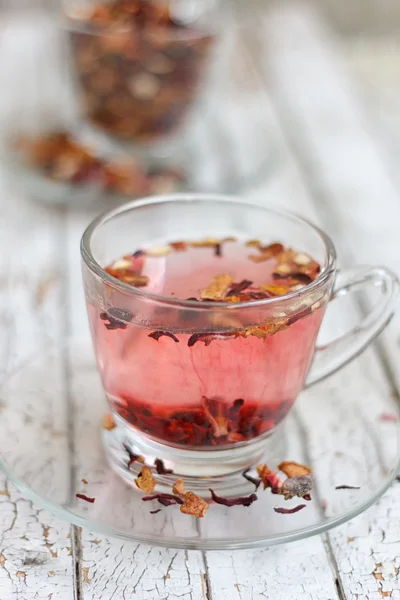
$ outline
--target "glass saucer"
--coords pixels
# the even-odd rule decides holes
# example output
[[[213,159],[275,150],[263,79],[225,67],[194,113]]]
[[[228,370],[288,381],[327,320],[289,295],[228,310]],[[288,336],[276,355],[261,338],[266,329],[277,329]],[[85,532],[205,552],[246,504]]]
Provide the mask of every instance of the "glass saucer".
[[[0,467],[27,497],[69,522],[103,534],[169,547],[206,550],[246,548],[282,543],[317,534],[342,523],[360,513],[376,501],[392,482],[399,468],[399,421],[395,400],[378,395],[377,402],[371,402],[368,393],[360,393],[360,385],[350,377],[346,380],[346,389],[340,389],[337,377],[304,392],[281,430],[276,433],[276,446],[267,445],[262,461],[270,464],[285,460],[292,460],[308,464],[313,468],[314,486],[311,502],[295,499],[287,501],[268,490],[257,489],[258,500],[249,507],[211,504],[205,517],[201,519],[182,514],[177,506],[164,507],[156,502],[142,502],[142,493],[110,468],[102,442],[102,436],[116,435],[116,430],[108,431],[101,428],[102,418],[107,409],[89,340],[77,340],[64,345],[55,341],[24,364],[9,377],[0,393]],[[242,495],[254,493],[254,485],[237,473],[238,492]],[[307,506],[296,514],[281,514],[274,511],[276,507],[292,508],[303,503]],[[77,498],[76,493],[96,499],[93,504]],[[350,485],[360,489],[335,489]],[[161,509],[156,515],[149,512]]]

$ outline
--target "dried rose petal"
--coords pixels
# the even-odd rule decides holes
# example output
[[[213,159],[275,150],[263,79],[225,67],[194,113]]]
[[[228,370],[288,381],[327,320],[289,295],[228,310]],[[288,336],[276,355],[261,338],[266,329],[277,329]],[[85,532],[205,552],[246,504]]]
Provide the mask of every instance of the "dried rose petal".
[[[172,490],[174,494],[180,496],[184,496],[185,494],[184,485],[184,481],[181,479],[177,479],[174,484]]]
[[[306,504],[300,504],[295,507],[290,509],[286,508],[279,507],[274,509],[275,512],[281,514],[293,514],[301,510],[306,507]]]
[[[169,474],[173,473],[173,470],[171,469],[167,469],[164,464],[163,460],[156,458],[154,462],[155,467],[158,474]]]
[[[180,510],[182,513],[192,515],[198,518],[204,517],[207,511],[209,506],[207,502],[192,492],[185,492],[184,503],[181,505]]]
[[[111,413],[107,413],[103,416],[102,423],[102,428],[107,430],[110,431],[116,427],[116,425],[113,417]]]
[[[87,495],[79,493],[78,494],[77,492],[76,497],[85,501],[89,503],[93,503],[95,502],[95,498],[93,497],[88,497]]]
[[[312,469],[309,466],[300,464],[293,461],[284,461],[279,464],[278,469],[284,473],[287,477],[291,478],[309,474],[312,473]]]
[[[310,474],[292,477],[288,477],[284,482],[279,492],[284,496],[285,500],[291,499],[295,496],[303,498],[310,495],[310,493],[312,490],[312,478]]]
[[[257,495],[254,493],[248,496],[242,497],[232,498],[225,498],[217,495],[211,487],[209,491],[210,491],[213,501],[217,503],[228,507],[239,506],[244,506],[248,507],[249,506],[258,499]]]
[[[360,486],[354,486],[343,484],[345,485],[340,485],[335,487],[336,490],[349,489],[360,489]]]
[[[179,339],[172,333],[167,331],[157,330],[149,334],[148,337],[152,338],[158,341],[160,337],[164,336],[168,337],[172,339],[176,342],[179,343]]]
[[[156,514],[160,512],[161,512],[162,509],[158,509],[150,511],[150,514]]]
[[[225,296],[229,289],[232,283],[233,279],[231,275],[227,274],[221,274],[215,276],[210,282],[206,288],[201,291],[200,295],[201,299],[206,300],[222,300]]]
[[[135,480],[135,482],[138,488],[147,493],[152,493],[156,484],[151,470],[148,466],[143,466],[141,471],[138,476]]]

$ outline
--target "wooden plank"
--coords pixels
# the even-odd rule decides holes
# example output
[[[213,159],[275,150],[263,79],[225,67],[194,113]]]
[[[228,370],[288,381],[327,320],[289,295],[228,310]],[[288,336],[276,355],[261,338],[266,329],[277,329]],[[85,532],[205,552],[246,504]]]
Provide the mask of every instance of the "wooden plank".
[[[62,218],[61,212],[43,207],[4,185],[7,173],[2,167],[0,174],[0,262],[1,266],[0,295],[0,346],[1,384],[7,381],[9,373],[26,358],[34,356],[53,344],[60,349],[64,337]],[[62,600],[70,600],[73,595],[73,574],[75,566],[70,535],[70,526],[28,500],[1,474],[0,479],[0,595],[5,599],[13,597],[47,599],[53,595]],[[44,394],[32,417],[42,422],[41,438],[35,440],[36,446],[29,453],[29,405],[26,410],[26,435],[20,438],[23,415],[13,414],[11,410],[3,410],[2,421],[5,432],[2,438],[2,453],[9,455],[6,437],[14,435],[14,441],[20,439],[21,459],[17,466],[20,473],[25,468],[27,477],[39,476],[40,485],[62,490],[62,484],[57,478],[61,457],[69,457],[65,446],[67,422],[62,394],[65,382],[63,365],[59,355],[49,366],[46,375],[48,390],[58,389],[61,395],[48,398]],[[10,129],[13,111],[21,110],[20,115],[26,117],[28,91],[36,70],[46,74],[46,62],[41,54],[35,64],[35,49],[40,41],[49,37],[48,21],[30,21],[29,27],[25,19],[1,20],[2,60],[0,67],[0,79],[3,92],[0,104],[2,134]],[[40,463],[33,463],[33,456],[38,457],[41,443],[46,450],[53,448],[53,475],[50,482],[50,470],[46,468],[40,477]],[[36,381],[31,373],[25,378],[31,387],[31,393],[40,392],[43,379],[43,370],[41,380]],[[32,107],[37,107],[35,98],[31,96]]]
[[[17,196],[1,184],[0,203],[0,262],[2,275],[0,289],[0,328],[1,384],[7,381],[8,374],[27,357],[44,349],[46,343],[61,337],[60,327],[62,316],[61,291],[62,287],[59,260],[59,246],[60,215],[37,206],[26,200]],[[47,599],[51,593],[61,599],[70,600],[73,588],[72,579],[73,566],[69,525],[56,518],[24,497],[2,474],[0,480],[0,585],[2,598],[26,597],[27,590],[35,590],[37,599]],[[43,418],[49,427],[42,430],[41,444],[53,444],[56,456],[66,452],[62,438],[52,439],[52,431],[62,426],[63,412],[51,412],[50,405],[43,404],[40,417],[35,411],[34,417]],[[15,442],[21,434],[22,415],[16,415],[5,406],[2,415],[2,425],[5,429],[2,438],[2,454],[9,456],[7,445],[9,436],[14,436],[12,443],[14,451],[10,461],[15,460]],[[18,472],[25,468],[28,473],[37,473],[39,464],[32,464],[32,454],[27,446],[29,433],[20,440],[25,452],[18,464]],[[63,389],[63,376],[60,363],[52,363],[54,370],[48,373],[48,381],[52,387]],[[39,390],[40,382],[28,377],[27,381]],[[41,485],[54,485],[56,481],[45,481],[41,478]],[[12,398],[2,396],[5,403]],[[9,414],[16,419],[10,421]]]
[[[387,173],[384,154],[371,133],[351,90],[352,86],[346,76],[338,47],[318,15],[304,2],[299,2],[289,8],[272,12],[261,33],[265,44],[265,55],[274,98],[288,138],[297,155],[302,172],[311,188],[320,220],[338,243],[345,261],[352,258],[387,264],[399,272],[397,247],[399,212],[398,195]],[[391,513],[398,492],[394,486],[375,507],[353,521],[329,534],[343,590],[347,597],[356,599],[361,597],[378,598],[385,596],[398,597],[398,568],[399,540]],[[394,375],[398,378],[397,342],[398,322],[397,317],[385,338],[387,353]],[[392,540],[392,544],[385,544],[386,535]]]

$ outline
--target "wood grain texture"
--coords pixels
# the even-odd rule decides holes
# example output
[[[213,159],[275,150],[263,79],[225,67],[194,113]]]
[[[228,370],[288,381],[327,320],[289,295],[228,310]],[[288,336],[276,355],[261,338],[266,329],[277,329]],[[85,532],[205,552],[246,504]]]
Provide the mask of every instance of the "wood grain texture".
[[[271,13],[264,29],[265,51],[272,90],[287,137],[298,158],[300,167],[314,197],[316,210],[322,223],[340,247],[343,262],[363,260],[390,265],[396,272],[400,271],[397,248],[398,244],[399,203],[397,191],[390,177],[379,140],[368,125],[360,105],[355,98],[351,83],[346,75],[339,48],[316,12],[305,2],[298,2],[287,9]],[[350,598],[378,598],[387,596],[396,597],[399,592],[398,563],[399,538],[395,535],[394,547],[385,543],[386,531],[392,529],[391,508],[397,506],[398,489],[394,486],[376,507],[348,524],[330,533],[329,537],[344,594]],[[399,322],[397,316],[384,338],[383,352],[397,381],[399,373],[397,342]],[[379,557],[375,561],[375,548]]]

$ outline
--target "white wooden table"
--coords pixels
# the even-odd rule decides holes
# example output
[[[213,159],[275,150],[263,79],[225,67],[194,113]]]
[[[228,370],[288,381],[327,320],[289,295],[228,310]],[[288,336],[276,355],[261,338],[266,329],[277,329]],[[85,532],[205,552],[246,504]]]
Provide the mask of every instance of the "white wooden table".
[[[340,46],[321,18],[302,0],[266,11],[261,7],[258,17],[243,24],[240,41],[250,95],[262,102],[266,142],[273,138],[278,160],[274,172],[248,194],[274,205],[293,209],[320,223],[332,236],[338,248],[341,263],[383,263],[400,274],[400,181],[397,165],[400,149],[399,50],[387,40],[368,56],[368,42]],[[380,600],[385,597],[400,599],[400,483],[395,483],[379,502],[359,517],[322,536],[287,545],[256,550],[207,553],[156,548],[108,538],[66,524],[29,501],[0,475],[0,600],[46,600],[258,600]],[[44,207],[7,188],[4,168],[1,174],[0,216],[0,365],[2,378],[24,356],[33,353],[50,328],[68,313],[68,333],[76,333],[86,327],[79,268],[79,237],[94,213]],[[377,402],[400,389],[399,315],[374,347],[332,379],[319,385],[320,395],[351,382],[349,392]],[[24,94],[24,77],[15,78],[16,58],[21,52],[21,45],[36,43],[37,31],[27,35],[29,24],[21,25],[6,21],[1,31],[0,98],[1,119],[14,94]],[[53,34],[45,27],[39,37]]]

